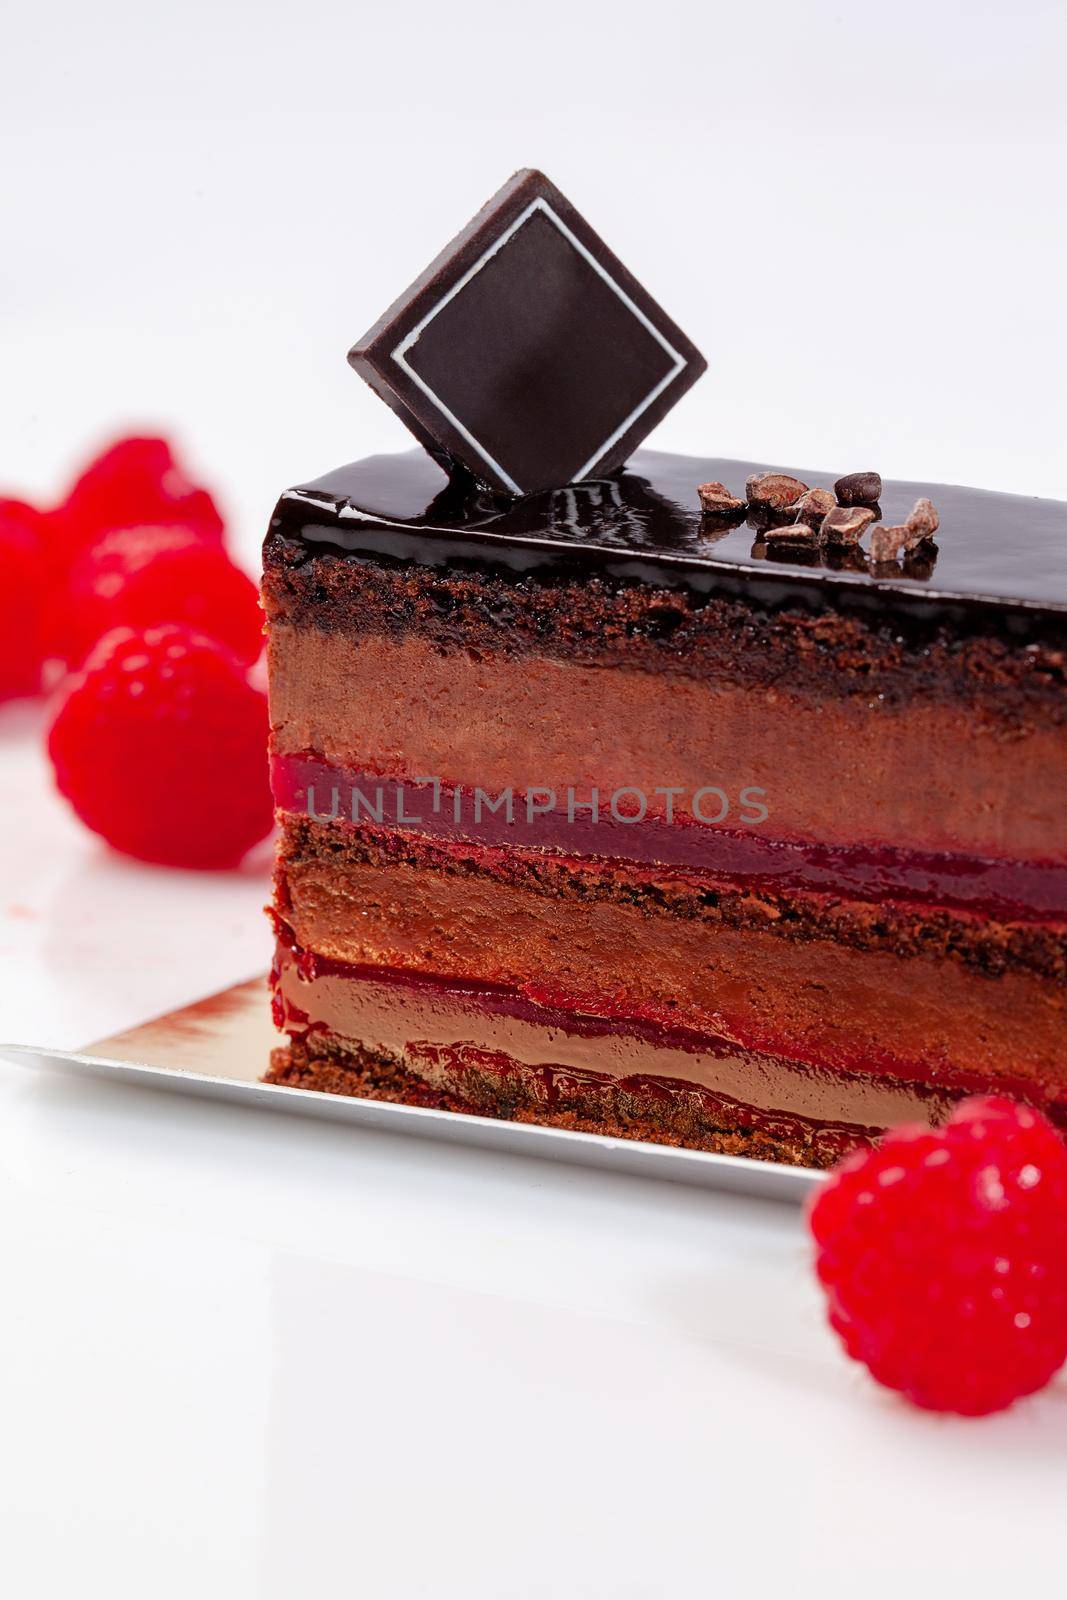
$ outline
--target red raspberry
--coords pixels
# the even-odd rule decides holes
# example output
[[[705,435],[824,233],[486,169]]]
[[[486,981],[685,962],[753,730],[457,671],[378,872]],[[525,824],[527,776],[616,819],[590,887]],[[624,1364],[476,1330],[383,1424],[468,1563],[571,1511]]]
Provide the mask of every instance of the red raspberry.
[[[851,1154],[829,1177],[810,1210],[817,1270],[828,1299],[830,1321],[850,1356],[865,1363],[877,1380],[925,1408],[974,1415],[996,1411],[1045,1385],[1067,1358],[1067,1147],[1041,1113],[1004,1099],[986,1098],[965,1101],[942,1130],[905,1126],[888,1134],[876,1149]]]
[[[64,654],[71,665],[79,665],[98,639],[115,627],[146,627],[169,622],[184,623],[224,643],[244,662],[253,662],[262,647],[262,619],[255,584],[231,562],[219,543],[207,542],[194,531],[176,526],[128,528],[109,533],[77,559],[71,573],[60,634]]]
[[[169,443],[165,439],[132,437],[121,439],[97,456],[74,483],[64,504],[53,513],[54,555],[64,567],[76,554],[113,529],[141,525],[167,526],[175,523],[198,532],[207,539],[221,540],[224,523],[210,495],[191,481],[177,463]]]
[[[242,664],[221,645],[182,626],[168,626],[140,631],[119,629],[102,640],[81,672],[69,681],[50,731],[48,745],[58,786],[85,824],[119,850],[144,860],[178,866],[221,869],[234,866],[272,827],[272,804],[267,775],[267,697],[249,684]]]
[[[40,689],[44,647],[45,565],[41,533],[43,516],[22,501],[0,499],[0,700],[37,693]]]

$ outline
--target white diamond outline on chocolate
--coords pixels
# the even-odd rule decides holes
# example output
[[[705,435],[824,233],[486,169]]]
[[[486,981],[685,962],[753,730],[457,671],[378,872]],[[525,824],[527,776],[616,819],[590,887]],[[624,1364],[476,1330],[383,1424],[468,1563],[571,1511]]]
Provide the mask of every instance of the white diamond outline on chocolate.
[[[661,346],[674,363],[670,369],[578,470],[571,481],[581,481],[686,367],[686,359],[678,353],[662,333],[558,215],[542,196],[532,201],[454,285],[446,292],[392,351],[391,358],[405,373],[514,494],[526,493],[409,363],[406,356],[426,328],[537,211],[542,211],[573,247],[593,268],[633,315]]]

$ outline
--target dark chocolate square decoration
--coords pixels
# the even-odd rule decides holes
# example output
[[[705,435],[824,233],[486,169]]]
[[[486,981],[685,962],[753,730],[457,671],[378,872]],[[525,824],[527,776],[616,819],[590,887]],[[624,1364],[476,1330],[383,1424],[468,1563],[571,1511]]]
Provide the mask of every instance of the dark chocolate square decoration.
[[[552,184],[538,172],[524,171],[514,177],[350,353],[350,361],[430,449],[462,461],[479,479],[510,494],[525,494],[604,474],[619,466],[706,367],[703,358]]]

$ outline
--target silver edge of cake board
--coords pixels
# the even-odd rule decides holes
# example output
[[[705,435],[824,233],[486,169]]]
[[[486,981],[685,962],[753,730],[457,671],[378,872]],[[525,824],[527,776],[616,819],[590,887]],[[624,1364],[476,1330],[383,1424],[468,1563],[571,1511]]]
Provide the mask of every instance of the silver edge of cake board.
[[[280,1041],[270,1023],[265,980],[259,977],[74,1052],[31,1046],[0,1045],[0,1056],[46,1068],[98,1075],[227,1101],[347,1123],[366,1129],[438,1140],[500,1153],[548,1159],[616,1173],[672,1181],[795,1203],[804,1200],[823,1175],[815,1170],[585,1133],[262,1083],[271,1048]]]

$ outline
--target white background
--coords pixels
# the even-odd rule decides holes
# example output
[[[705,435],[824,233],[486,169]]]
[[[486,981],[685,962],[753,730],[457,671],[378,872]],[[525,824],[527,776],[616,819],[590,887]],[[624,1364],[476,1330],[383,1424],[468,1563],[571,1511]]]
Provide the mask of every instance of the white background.
[[[399,425],[345,366],[345,349],[515,166],[541,165],[709,356],[710,373],[656,435],[661,447],[1065,495],[1064,72],[1067,18],[1062,4],[748,4],[330,4],[7,3],[0,11],[0,487],[54,495],[77,459],[119,425],[173,430],[230,512],[236,547],[250,566],[276,491],[359,454],[408,444]],[[925,1594],[951,1576],[968,1595],[1063,1586],[1067,1387],[984,1425],[919,1417],[875,1391],[823,1332],[799,1218],[787,1209],[423,1147],[103,1086],[47,1082],[0,1067],[0,1583],[14,1596],[640,1596],[699,1593]],[[216,880],[151,871],[107,857],[48,796],[32,711],[1,713],[0,1036],[76,1044],[265,966],[264,869]]]

